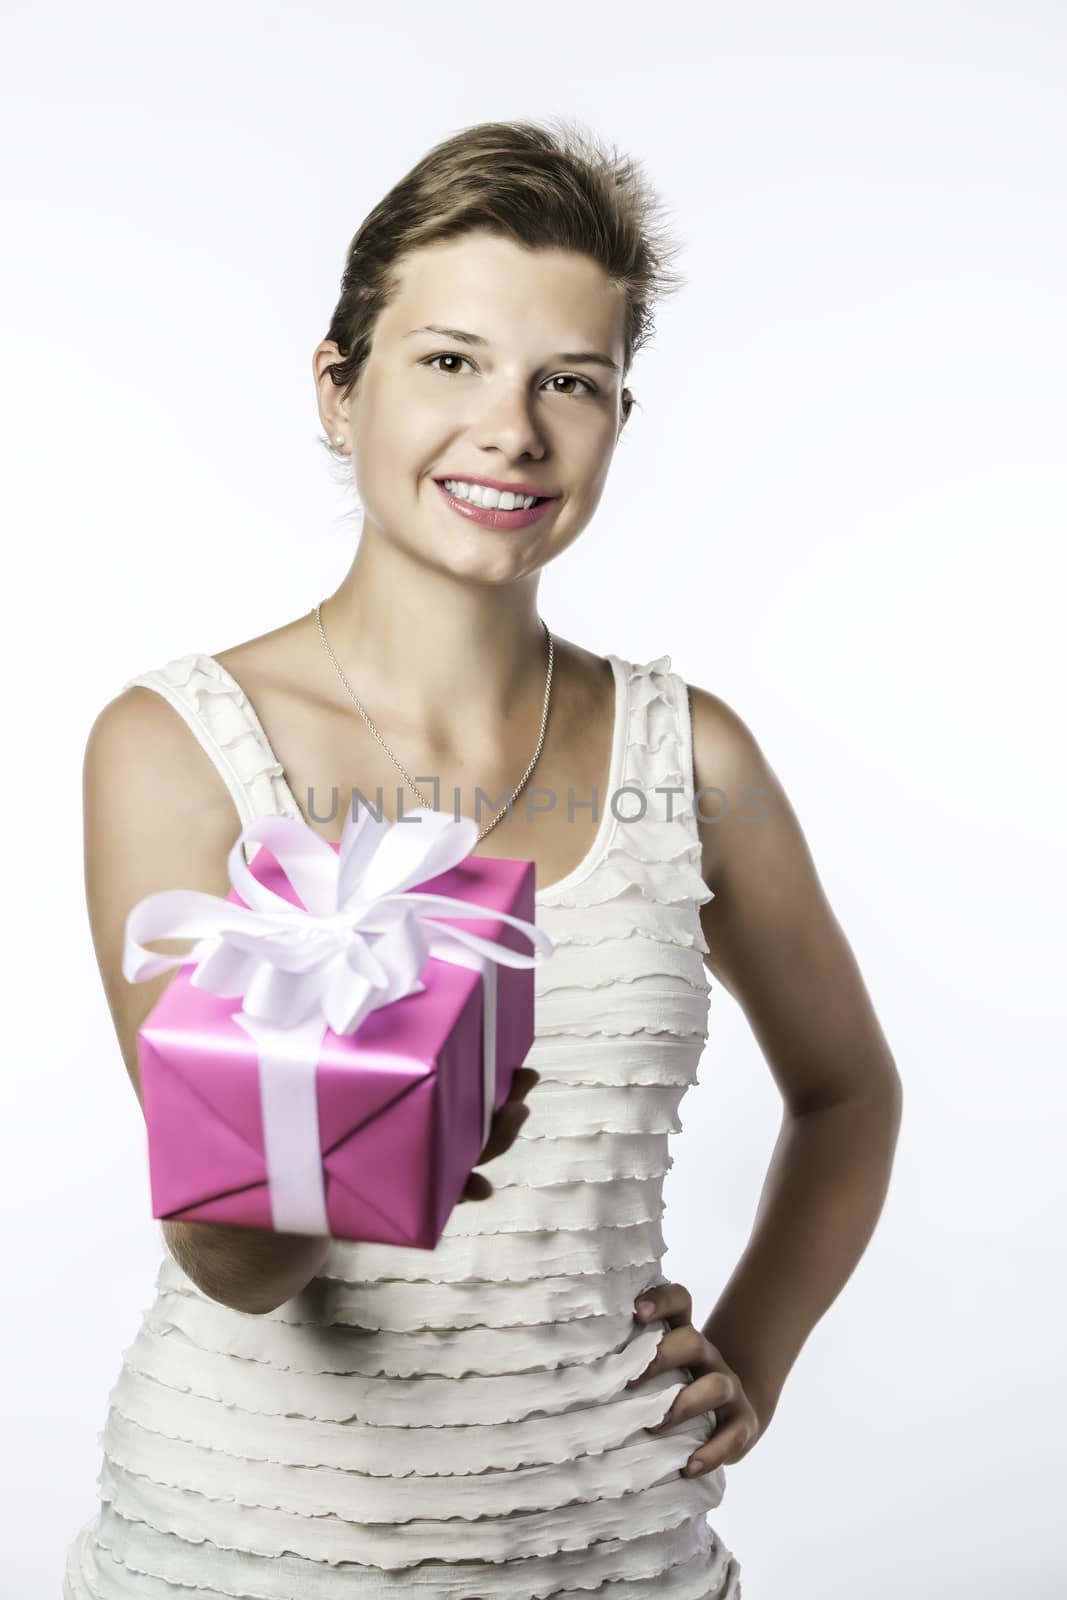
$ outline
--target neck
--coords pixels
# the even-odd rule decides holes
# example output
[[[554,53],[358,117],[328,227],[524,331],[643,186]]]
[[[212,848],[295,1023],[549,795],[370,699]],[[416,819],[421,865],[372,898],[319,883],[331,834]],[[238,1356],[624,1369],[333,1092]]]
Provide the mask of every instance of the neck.
[[[498,586],[463,582],[450,573],[429,571],[390,547],[384,559],[364,536],[348,574],[336,590],[322,601],[320,616],[328,644],[350,685],[385,740],[395,736],[441,757],[511,747],[518,730],[537,732],[543,703],[548,660],[548,638],[536,606],[536,579]],[[309,620],[327,692],[352,705],[321,642],[313,609]]]

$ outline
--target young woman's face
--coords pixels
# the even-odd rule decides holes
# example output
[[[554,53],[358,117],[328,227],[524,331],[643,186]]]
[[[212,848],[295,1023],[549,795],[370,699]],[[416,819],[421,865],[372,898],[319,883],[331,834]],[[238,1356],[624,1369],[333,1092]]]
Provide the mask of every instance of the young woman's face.
[[[379,318],[366,364],[341,422],[365,516],[387,538],[434,565],[488,582],[507,581],[540,568],[569,545],[589,522],[599,502],[630,399],[622,384],[625,300],[596,263],[574,251],[526,248],[482,231],[433,245],[409,256],[400,268],[401,291]],[[436,480],[446,477],[531,485],[537,492],[556,497],[537,520],[525,527],[489,527],[454,508]],[[450,332],[424,332],[429,323]],[[590,358],[602,354],[614,367]],[[323,417],[330,434],[340,430]]]

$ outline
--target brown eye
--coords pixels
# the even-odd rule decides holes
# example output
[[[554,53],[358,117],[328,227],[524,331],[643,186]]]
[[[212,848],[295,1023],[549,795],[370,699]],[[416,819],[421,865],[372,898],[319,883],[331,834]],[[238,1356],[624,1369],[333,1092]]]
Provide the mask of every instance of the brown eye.
[[[595,396],[598,392],[596,388],[590,381],[575,374],[558,374],[549,382],[556,383],[560,381],[583,384],[586,395]],[[572,397],[573,391],[564,391],[557,389],[555,393],[564,393],[568,397]]]
[[[435,370],[451,375],[457,372],[456,368],[437,368],[436,363],[444,361],[455,361],[471,365],[468,358],[456,352],[443,352],[427,359],[423,364]],[[558,374],[546,381],[551,384],[556,384],[562,381],[584,385],[585,396],[596,397],[599,390],[588,380],[576,374]],[[567,397],[579,397],[572,391],[565,391],[557,388],[552,391]]]
[[[447,352],[428,359],[425,364],[438,371],[445,371],[450,374],[455,372],[456,368],[446,369],[436,368],[434,364],[439,361],[449,360],[462,362],[468,359],[454,352]]]

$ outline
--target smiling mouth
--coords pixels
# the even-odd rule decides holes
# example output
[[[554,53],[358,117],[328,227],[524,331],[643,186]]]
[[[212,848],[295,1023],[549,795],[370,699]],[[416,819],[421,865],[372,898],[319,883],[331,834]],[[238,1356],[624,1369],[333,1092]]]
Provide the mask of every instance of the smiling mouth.
[[[559,496],[536,497],[530,506],[506,510],[500,507],[490,507],[466,500],[454,495],[446,488],[444,479],[433,479],[435,484],[453,512],[469,522],[500,530],[521,530],[532,526],[547,514],[547,506],[557,503]]]

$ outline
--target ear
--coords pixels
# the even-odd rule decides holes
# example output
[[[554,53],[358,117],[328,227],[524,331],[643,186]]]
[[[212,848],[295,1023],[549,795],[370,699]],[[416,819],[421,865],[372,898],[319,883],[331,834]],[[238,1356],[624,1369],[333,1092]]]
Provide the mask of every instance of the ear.
[[[622,400],[621,404],[622,414],[621,420],[619,426],[617,437],[621,436],[622,431],[631,414],[634,401],[632,393],[629,389],[624,389],[622,395]]]
[[[348,419],[346,402],[340,400],[340,391],[334,384],[326,368],[342,359],[339,348],[335,341],[322,341],[313,353],[312,362],[313,378],[316,386],[320,419],[329,437],[340,434],[347,439]]]

